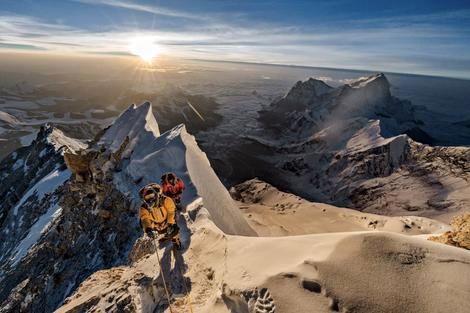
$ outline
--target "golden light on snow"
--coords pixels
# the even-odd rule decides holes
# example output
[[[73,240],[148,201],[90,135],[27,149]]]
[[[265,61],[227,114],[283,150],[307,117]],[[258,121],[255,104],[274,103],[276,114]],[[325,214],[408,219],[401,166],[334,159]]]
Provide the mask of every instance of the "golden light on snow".
[[[156,44],[155,44],[153,39],[149,37],[137,37],[130,41],[129,47],[129,51],[133,54],[140,57],[144,61],[149,64],[152,63],[153,59],[159,55],[161,48]]]

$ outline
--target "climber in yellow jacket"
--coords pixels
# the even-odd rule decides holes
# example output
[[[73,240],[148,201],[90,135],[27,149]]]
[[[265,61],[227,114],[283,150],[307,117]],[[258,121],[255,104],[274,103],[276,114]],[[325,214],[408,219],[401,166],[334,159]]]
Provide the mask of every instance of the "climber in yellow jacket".
[[[163,234],[162,240],[172,240],[178,250],[181,246],[179,238],[179,229],[176,223],[176,215],[175,217],[176,206],[173,200],[169,197],[163,195],[161,186],[157,184],[153,183],[147,185],[140,190],[139,194],[143,202],[140,211],[140,218],[141,224],[146,234],[152,239],[156,239],[157,234]]]

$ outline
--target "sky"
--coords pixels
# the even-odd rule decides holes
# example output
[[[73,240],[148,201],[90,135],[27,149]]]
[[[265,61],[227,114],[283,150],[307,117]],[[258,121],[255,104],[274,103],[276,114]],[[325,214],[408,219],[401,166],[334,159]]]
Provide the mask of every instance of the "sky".
[[[470,0],[397,0],[391,1],[331,0],[164,0],[0,0],[0,51],[38,51],[46,53],[75,53],[109,55],[129,54],[131,42],[137,37],[158,44],[160,54],[185,58],[281,64],[383,71],[457,77],[470,79]]]

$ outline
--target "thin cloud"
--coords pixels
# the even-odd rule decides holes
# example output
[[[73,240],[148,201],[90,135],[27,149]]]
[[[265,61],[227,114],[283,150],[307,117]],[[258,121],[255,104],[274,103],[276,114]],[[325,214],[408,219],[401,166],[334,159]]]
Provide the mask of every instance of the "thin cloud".
[[[159,15],[171,17],[176,17],[192,19],[205,19],[206,17],[200,15],[196,15],[191,13],[178,10],[173,10],[159,6],[141,4],[133,2],[121,0],[73,0],[71,1],[78,2],[93,5],[100,5],[126,9],[154,14]]]
[[[43,51],[48,49],[32,45],[22,44],[11,43],[5,42],[0,42],[0,48],[20,50],[36,50]]]

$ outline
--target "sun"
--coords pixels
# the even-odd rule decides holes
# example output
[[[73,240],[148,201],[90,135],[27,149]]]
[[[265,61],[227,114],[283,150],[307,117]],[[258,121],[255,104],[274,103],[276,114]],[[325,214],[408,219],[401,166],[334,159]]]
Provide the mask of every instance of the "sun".
[[[157,57],[160,51],[160,47],[156,44],[152,38],[148,37],[137,37],[132,39],[129,45],[129,51],[133,54],[140,57],[144,62],[151,64],[154,58]]]

